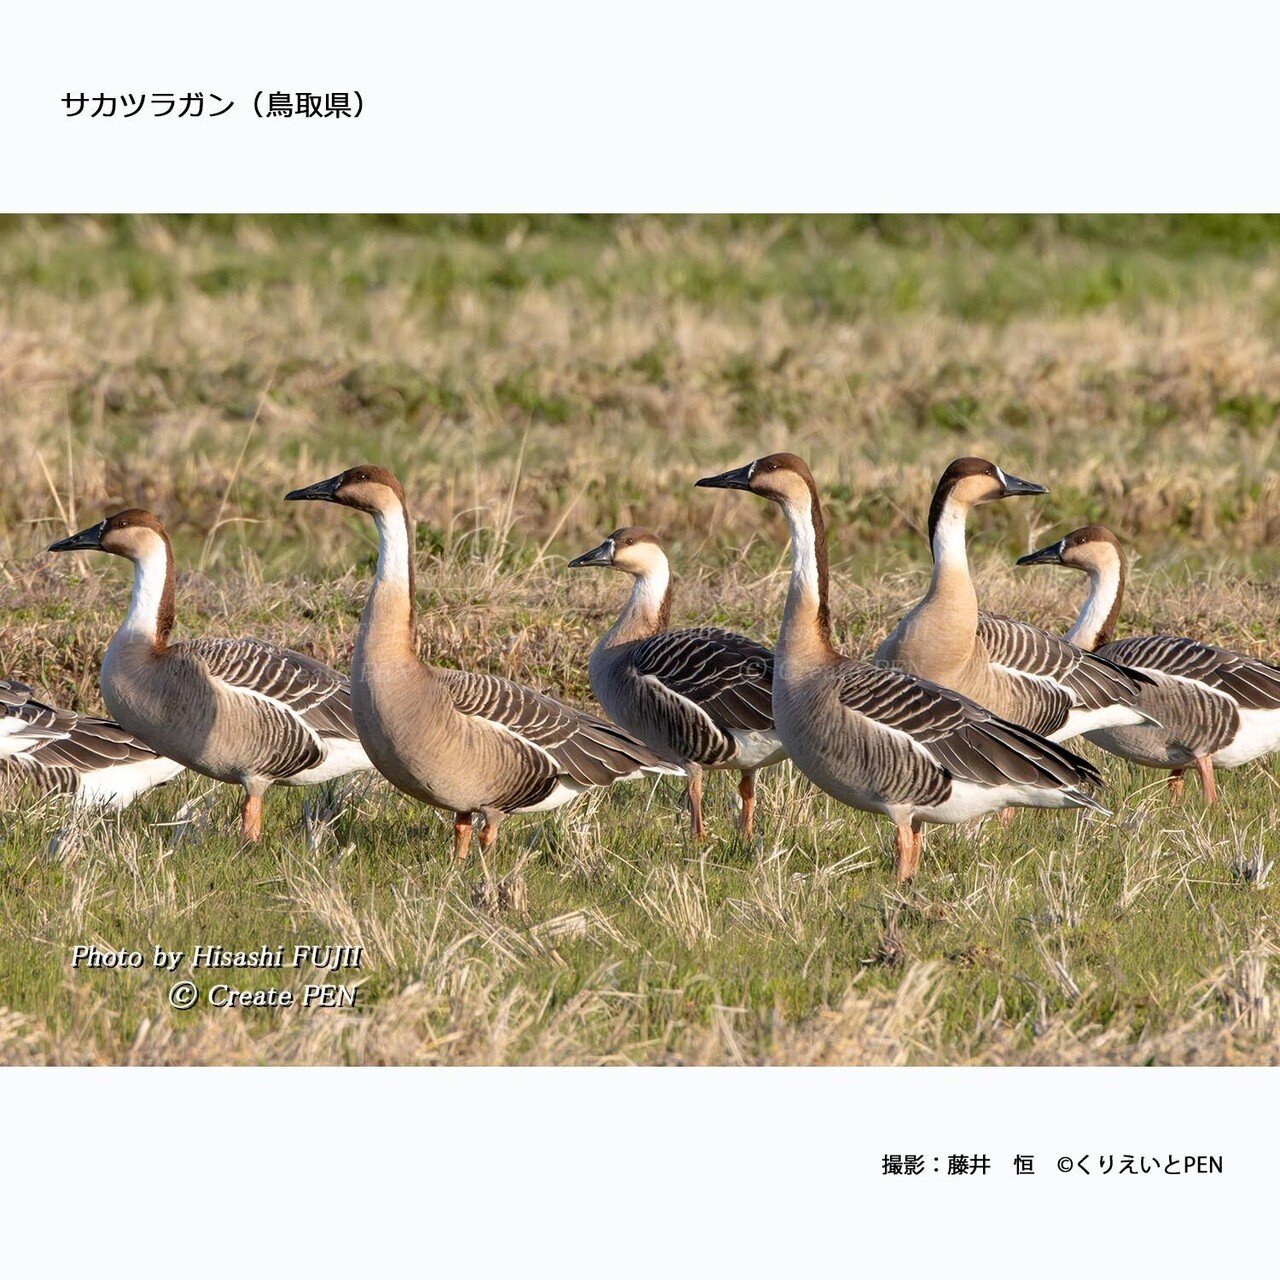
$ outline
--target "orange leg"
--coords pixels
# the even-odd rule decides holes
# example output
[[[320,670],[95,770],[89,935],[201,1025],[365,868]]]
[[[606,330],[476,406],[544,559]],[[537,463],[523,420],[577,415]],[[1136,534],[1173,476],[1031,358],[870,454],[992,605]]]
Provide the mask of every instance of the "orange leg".
[[[478,837],[481,852],[487,852],[494,842],[498,831],[499,816],[486,813],[485,820]]]
[[[917,871],[922,849],[923,832],[908,825],[898,824],[896,832],[896,845],[895,868],[898,882],[902,883],[911,879]]]
[[[743,771],[738,789],[741,800],[740,831],[746,839],[751,839],[753,832],[753,822],[755,799],[755,771]]]
[[[1171,771],[1168,785],[1170,802],[1176,805],[1181,801],[1184,789],[1184,768],[1176,768]]]
[[[262,796],[246,795],[243,801],[241,809],[241,835],[243,840],[249,843],[255,843],[260,840],[262,831]]]
[[[999,811],[998,818],[998,822],[1001,828],[1008,828],[1013,819],[1015,810],[1011,805]]]
[[[1206,806],[1213,807],[1217,800],[1213,761],[1211,756],[1196,756],[1194,763],[1200,777]]]
[[[698,765],[690,766],[692,771],[689,776],[688,796],[691,818],[691,833],[693,841],[701,841],[705,835],[702,808],[703,782],[702,771]]]
[[[469,850],[473,827],[473,821],[471,813],[456,813],[454,825],[454,856],[457,863],[462,863],[466,858]]]

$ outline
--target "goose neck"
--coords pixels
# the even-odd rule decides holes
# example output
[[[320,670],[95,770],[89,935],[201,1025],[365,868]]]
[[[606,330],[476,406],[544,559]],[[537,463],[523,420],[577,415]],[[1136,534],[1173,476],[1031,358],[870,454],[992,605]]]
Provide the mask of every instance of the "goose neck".
[[[782,504],[790,535],[792,562],[788,591],[777,650],[785,662],[807,658],[823,659],[832,653],[828,600],[829,578],[827,544],[821,508],[815,493],[807,503],[799,499],[789,499]]]
[[[414,586],[412,526],[407,509],[397,500],[372,513],[380,542],[374,580],[362,618],[359,638],[363,648],[372,647],[385,652],[393,650],[414,653]]]
[[[1083,649],[1092,651],[1108,643],[1113,639],[1124,592],[1125,572],[1120,556],[1108,556],[1104,563],[1091,566],[1088,571],[1089,591],[1076,620],[1064,638]]]
[[[130,602],[125,618],[117,632],[115,641],[127,645],[143,645],[159,653],[166,649],[175,619],[175,568],[171,547],[167,536],[158,533],[147,539],[147,545],[133,558],[134,580]]]
[[[667,630],[670,624],[671,606],[671,591],[669,566],[665,556],[658,556],[650,568],[634,577],[629,597],[619,617],[604,639],[606,647],[643,640]]]

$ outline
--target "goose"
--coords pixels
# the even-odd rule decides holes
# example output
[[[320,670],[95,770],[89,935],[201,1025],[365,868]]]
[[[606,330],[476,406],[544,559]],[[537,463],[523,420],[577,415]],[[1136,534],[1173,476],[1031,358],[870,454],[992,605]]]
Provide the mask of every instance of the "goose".
[[[478,839],[483,852],[492,844],[501,821],[511,814],[552,810],[590,789],[651,775],[679,775],[682,771],[618,727],[505,678],[435,666],[418,658],[415,640],[412,524],[403,487],[387,469],[367,463],[286,495],[286,501],[328,501],[371,515],[380,541],[374,580],[359,626],[352,663],[352,707],[360,740],[377,768],[392,784],[412,797],[454,815],[454,857],[459,863],[467,857],[476,814],[483,820]]]
[[[790,582],[775,655],[772,708],[779,737],[799,770],[829,795],[856,808],[887,815],[896,827],[896,870],[899,881],[911,879],[919,864],[924,823],[956,824],[1008,806],[1105,809],[1090,793],[1102,784],[1100,774],[1086,761],[1017,724],[1002,719],[962,695],[903,671],[844,656],[831,646],[827,546],[820,500],[808,465],[793,453],[776,453],[725,473],[697,480],[697,486],[747,490],[781,506],[789,528],[792,558]]]
[[[588,669],[592,689],[609,717],[663,756],[679,761],[689,777],[688,791],[693,839],[703,839],[702,792],[704,770],[738,769],[741,804],[740,830],[748,840],[752,835],[756,772],[787,757],[773,724],[771,700],[773,653],[744,636],[713,627],[669,631],[671,597],[669,561],[656,535],[645,528],[627,527],[615,530],[595,548],[569,561],[569,567],[607,566],[633,577],[632,591],[623,612],[591,652]]]
[[[261,839],[262,797],[272,784],[302,786],[373,767],[355,737],[347,678],[311,657],[257,639],[200,638],[173,644],[175,568],[171,545],[162,523],[151,513],[133,507],[51,545],[50,552],[100,550],[134,563],[133,593],[126,616],[107,647],[100,675],[102,697],[112,718],[154,750],[199,773],[243,788],[240,834],[247,843]]]
[[[961,693],[1004,718],[1058,743],[1106,726],[1149,724],[1149,718],[1137,705],[1142,677],[1041,629],[1004,616],[979,610],[967,562],[966,523],[971,507],[1012,496],[1047,494],[1046,487],[1011,476],[986,459],[967,457],[951,462],[936,487],[929,515],[929,536],[934,565],[928,592],[875,651],[874,662],[904,670]]]
[[[1086,650],[1140,672],[1151,681],[1141,689],[1140,704],[1160,725],[1114,727],[1090,732],[1086,737],[1107,750],[1139,765],[1170,770],[1170,792],[1175,801],[1182,795],[1184,770],[1193,765],[1200,777],[1206,804],[1216,803],[1215,767],[1233,768],[1280,749],[1280,667],[1184,636],[1152,635],[1113,639],[1125,588],[1127,563],[1116,536],[1104,527],[1086,526],[1016,561],[1019,566],[1057,564],[1084,572],[1089,578],[1089,594],[1066,638]]]
[[[154,752],[140,740],[113,722],[50,706],[36,699],[28,685],[0,678],[0,779],[9,784],[29,784],[42,794],[70,794],[77,805],[122,809],[149,789],[164,784],[182,772],[183,766]]]

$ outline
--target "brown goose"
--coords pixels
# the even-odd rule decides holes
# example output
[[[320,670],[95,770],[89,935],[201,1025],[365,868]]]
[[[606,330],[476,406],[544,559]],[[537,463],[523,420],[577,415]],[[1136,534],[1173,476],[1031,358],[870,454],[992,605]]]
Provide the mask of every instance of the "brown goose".
[[[741,830],[748,838],[752,834],[756,770],[787,758],[773,725],[771,698],[773,655],[768,649],[740,635],[714,627],[669,631],[671,606],[669,562],[656,536],[646,529],[627,527],[610,534],[599,546],[569,562],[569,567],[608,566],[633,577],[631,596],[618,619],[593,649],[588,666],[592,689],[609,716],[664,757],[678,760],[687,774],[693,838],[703,838],[702,791],[704,770],[736,769],[740,772]]]
[[[984,458],[960,458],[949,465],[936,487],[929,515],[929,535],[934,565],[929,591],[878,648],[874,661],[902,669],[962,693],[999,715],[1057,742],[1109,725],[1149,723],[1148,717],[1136,706],[1141,676],[1095,656],[1043,630],[1003,616],[979,610],[967,560],[966,523],[971,507],[1016,495],[1048,493],[1044,487],[1009,475]]]
[[[261,834],[261,798],[272,784],[309,785],[372,767],[355,736],[347,679],[313,658],[256,639],[198,639],[170,645],[169,638],[174,624],[174,562],[169,540],[159,519],[142,509],[128,509],[49,547],[51,551],[99,550],[127,559],[134,564],[134,588],[127,615],[106,649],[100,677],[103,699],[113,719],[156,751],[204,775],[244,788],[240,828],[244,840],[257,841]]]
[[[1113,640],[1127,576],[1126,558],[1116,537],[1106,528],[1088,525],[1017,561],[1019,565],[1060,564],[1088,575],[1089,594],[1066,638],[1084,649],[1143,673],[1150,681],[1140,692],[1139,704],[1159,726],[1122,726],[1087,733],[1089,740],[1126,759],[1148,767],[1171,769],[1170,789],[1175,799],[1181,795],[1185,768],[1194,766],[1200,776],[1207,805],[1216,803],[1215,766],[1233,768],[1280,749],[1280,667],[1185,637],[1152,635]]]
[[[831,646],[826,535],[817,491],[807,464],[793,454],[779,453],[696,483],[700,486],[747,490],[780,505],[789,525],[792,553],[791,579],[775,656],[773,706],[777,732],[797,767],[818,786],[847,805],[887,815],[897,827],[896,866],[900,881],[913,875],[919,862],[923,823],[955,824],[1007,806],[1090,808],[1106,812],[1089,793],[1102,782],[1091,764],[1018,725],[1002,720],[965,697],[908,673],[845,657]]]
[[[479,837],[482,849],[493,843],[500,821],[509,814],[553,809],[591,788],[653,774],[677,774],[681,771],[619,728],[504,678],[437,667],[419,660],[415,646],[412,530],[403,488],[387,469],[366,464],[286,495],[286,500],[324,500],[365,512],[373,517],[379,538],[379,554],[373,586],[361,620],[353,658],[352,700],[359,737],[377,768],[397,787],[417,799],[455,814],[455,857],[466,858],[476,813],[485,819]]]
[[[33,786],[39,793],[71,795],[78,805],[122,809],[147,790],[167,782],[182,771],[182,765],[157,754],[134,736],[110,721],[51,707],[33,697],[30,687],[11,680],[0,680],[0,782]]]

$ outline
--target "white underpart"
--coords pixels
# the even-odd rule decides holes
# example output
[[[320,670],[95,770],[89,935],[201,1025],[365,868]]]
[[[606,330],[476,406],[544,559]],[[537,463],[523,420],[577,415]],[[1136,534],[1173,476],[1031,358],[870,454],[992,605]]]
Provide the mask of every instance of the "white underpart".
[[[1211,757],[1215,764],[1224,767],[1235,767],[1280,749],[1280,710],[1264,709],[1239,709],[1240,726],[1234,740]]]
[[[128,611],[117,635],[154,641],[157,633],[157,620],[168,573],[168,558],[163,538],[150,532],[146,540],[147,548],[134,562],[134,584]]]
[[[1118,561],[1113,557],[1108,558],[1112,561],[1104,568],[1095,568],[1089,572],[1089,592],[1076,621],[1064,636],[1066,640],[1091,651],[1096,645],[1099,634],[1113,607],[1120,584],[1120,569]]]
[[[727,763],[729,767],[744,769],[757,769],[785,760],[788,755],[776,731],[730,729],[729,733],[736,745],[737,750],[733,759]]]
[[[324,757],[318,765],[281,781],[285,785],[303,786],[325,782],[355,771],[373,769],[372,764],[359,741],[335,736],[322,736],[319,741]]]
[[[1013,783],[991,786],[953,778],[950,796],[942,805],[916,807],[914,815],[927,822],[951,824],[962,822],[1009,806],[1052,808],[1083,807],[1081,797],[1070,789]]]
[[[966,540],[966,513],[957,502],[947,500],[935,527],[931,548],[936,570],[944,567],[960,569],[967,575],[968,571]]]
[[[574,799],[590,788],[566,778],[561,778],[551,793],[536,804],[520,808],[517,812],[525,813],[542,812],[555,809]]]
[[[1050,741],[1061,743],[1080,735],[1100,729],[1130,725],[1142,725],[1154,727],[1157,723],[1138,708],[1115,705],[1096,709],[1073,709],[1062,726],[1052,734],[1047,735]]]
[[[183,766],[165,757],[156,757],[152,759],[114,765],[80,774],[75,799],[76,806],[122,809],[149,789],[171,779],[183,771]]]

